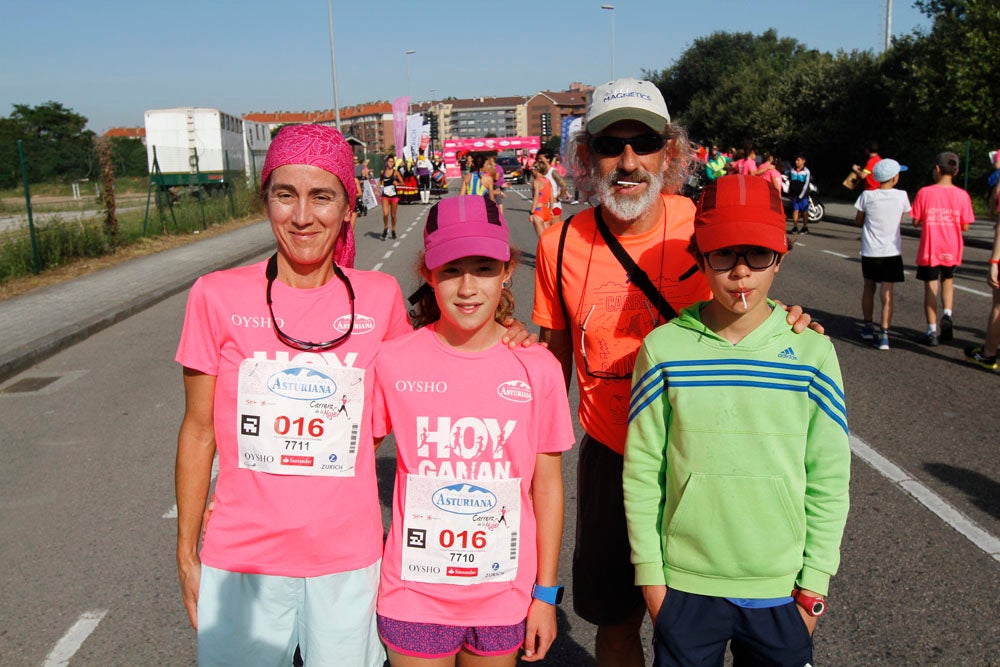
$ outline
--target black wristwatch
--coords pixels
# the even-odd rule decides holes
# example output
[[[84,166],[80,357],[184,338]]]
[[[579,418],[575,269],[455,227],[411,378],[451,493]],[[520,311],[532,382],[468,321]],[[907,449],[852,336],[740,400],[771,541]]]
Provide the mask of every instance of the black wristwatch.
[[[532,589],[532,598],[545,602],[552,605],[557,605],[561,603],[564,592],[564,587],[559,585],[555,586],[542,586],[535,583]]]

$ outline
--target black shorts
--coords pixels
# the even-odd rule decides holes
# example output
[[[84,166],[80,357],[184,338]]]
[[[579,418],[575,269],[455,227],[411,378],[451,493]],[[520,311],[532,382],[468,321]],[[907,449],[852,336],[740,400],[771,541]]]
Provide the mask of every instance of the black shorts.
[[[916,275],[918,280],[927,281],[935,281],[939,279],[953,279],[956,267],[952,266],[922,266],[918,265]]]
[[[576,538],[573,560],[573,576],[572,583],[574,611],[582,618],[595,625],[616,625],[624,622],[645,606],[640,588],[635,586],[635,575],[627,532],[622,485],[623,456],[585,434],[581,441],[578,457],[578,472]]]
[[[902,257],[898,256],[878,257],[862,257],[862,269],[863,277],[867,280],[871,280],[875,282],[888,282],[895,283],[904,281],[904,275]]]

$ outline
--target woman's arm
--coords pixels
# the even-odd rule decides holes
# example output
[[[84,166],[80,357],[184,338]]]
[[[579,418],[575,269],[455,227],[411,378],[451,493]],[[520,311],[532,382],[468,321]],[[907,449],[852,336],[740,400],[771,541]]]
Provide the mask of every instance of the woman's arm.
[[[212,464],[216,448],[214,428],[214,396],[216,377],[184,367],[185,412],[179,432],[175,468],[175,482],[177,505],[177,562],[183,601],[192,627],[197,629],[197,606],[201,566],[198,550],[201,527],[210,485]]]

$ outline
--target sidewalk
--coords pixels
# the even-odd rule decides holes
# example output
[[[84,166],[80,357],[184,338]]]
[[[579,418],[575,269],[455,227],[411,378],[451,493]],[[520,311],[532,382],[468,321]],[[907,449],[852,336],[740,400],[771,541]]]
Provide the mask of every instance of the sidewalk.
[[[237,265],[267,252],[276,246],[269,223],[262,222],[171,250],[129,261],[112,268],[60,284],[36,290],[0,303],[0,382],[49,356],[190,286],[198,276],[211,271]]]
[[[979,248],[992,249],[994,234],[994,221],[983,218],[977,218],[968,231],[962,233],[967,246]],[[830,222],[854,226],[856,210],[852,204],[839,202],[824,202],[825,208],[825,216],[822,222]],[[903,236],[919,238],[920,230],[912,225],[908,216],[904,216],[904,220],[901,226],[901,232]]]

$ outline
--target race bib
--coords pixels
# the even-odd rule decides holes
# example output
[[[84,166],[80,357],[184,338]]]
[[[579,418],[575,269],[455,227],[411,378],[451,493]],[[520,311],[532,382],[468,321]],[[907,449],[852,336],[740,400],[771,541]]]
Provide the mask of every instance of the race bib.
[[[520,479],[474,481],[458,480],[409,474],[407,478],[406,497],[403,519],[402,580],[467,585],[496,581],[513,581],[517,575],[520,520]]]
[[[382,186],[382,192],[383,196],[389,197],[393,197],[397,196],[396,187],[393,185]]]
[[[308,476],[354,476],[357,450],[364,407],[364,369],[311,364],[295,365],[288,362],[245,359],[239,369],[237,422],[239,467],[265,473]]]

